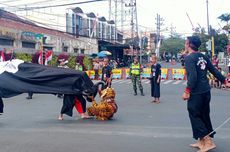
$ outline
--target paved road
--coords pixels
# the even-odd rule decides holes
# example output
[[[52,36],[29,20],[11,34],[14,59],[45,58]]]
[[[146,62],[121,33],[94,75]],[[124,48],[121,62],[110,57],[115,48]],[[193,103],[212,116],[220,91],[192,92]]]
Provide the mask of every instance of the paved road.
[[[194,141],[191,137],[191,130],[186,108],[186,103],[181,100],[181,93],[185,86],[183,81],[177,84],[173,81],[165,84],[162,81],[161,89],[162,95],[161,104],[156,104],[150,103],[150,87],[147,81],[143,83],[146,96],[133,96],[131,85],[128,81],[114,81],[113,86],[117,93],[116,99],[119,106],[119,110],[112,121],[83,120],[75,113],[74,117],[72,118],[66,116],[64,121],[57,120],[58,115],[63,101],[52,95],[34,95],[34,99],[30,100],[25,100],[26,94],[5,100],[5,114],[0,117],[0,145],[0,152],[100,152],[166,152],[195,152],[196,150],[187,146]],[[214,127],[216,127],[230,116],[229,110],[230,108],[229,95],[229,91],[214,89],[212,91],[213,95],[211,107],[211,114]],[[217,132],[215,140],[218,148],[211,152],[230,152],[230,122]]]

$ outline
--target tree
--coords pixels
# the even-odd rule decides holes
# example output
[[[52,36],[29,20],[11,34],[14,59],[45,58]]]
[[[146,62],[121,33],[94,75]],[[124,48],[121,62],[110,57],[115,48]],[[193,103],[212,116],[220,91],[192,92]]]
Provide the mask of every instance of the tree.
[[[223,28],[223,30],[228,31],[229,31],[230,27],[229,23],[230,19],[230,13],[227,13],[223,14],[217,18],[219,19],[223,22],[226,22],[226,24]]]
[[[83,60],[84,68],[86,70],[91,70],[93,65],[92,66],[92,61],[89,56],[85,56]]]
[[[171,53],[176,54],[185,48],[184,47],[185,40],[179,37],[171,37],[173,38],[169,38],[163,41],[161,48],[160,46],[160,51],[161,53],[165,51],[166,52],[167,52]]]
[[[221,34],[217,33],[215,29],[212,29],[214,34],[213,33],[214,39],[215,49],[214,49],[216,54],[218,54],[220,52],[224,52],[226,51],[226,47],[228,43],[228,38],[226,34]],[[199,36],[201,40],[201,45],[199,49],[200,51],[208,53],[208,50],[206,48],[206,42],[211,39],[211,36],[208,35],[203,32],[199,33],[194,33],[193,35]]]
[[[219,19],[223,22],[226,22],[227,26],[229,21],[230,21],[230,13],[227,13],[223,14],[217,18]]]
[[[221,52],[225,52],[227,49],[226,48],[228,44],[228,36],[225,34],[218,34],[214,37],[215,49],[215,53],[219,54],[217,53]]]

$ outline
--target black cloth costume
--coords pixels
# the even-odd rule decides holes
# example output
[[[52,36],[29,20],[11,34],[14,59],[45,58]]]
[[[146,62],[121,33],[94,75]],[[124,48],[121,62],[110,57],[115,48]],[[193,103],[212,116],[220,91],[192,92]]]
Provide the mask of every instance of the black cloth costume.
[[[46,94],[65,94],[64,103],[65,103],[67,99],[69,100],[73,99],[77,96],[88,95],[96,95],[97,91],[97,86],[93,84],[93,83],[90,79],[85,72],[70,69],[53,67],[36,64],[31,63],[27,63],[20,60],[11,60],[13,61],[0,62],[0,98],[7,98],[19,95],[19,94],[31,92],[35,93]],[[70,106],[69,109],[73,109]],[[0,102],[0,106],[2,105]],[[1,106],[0,109],[1,111]]]

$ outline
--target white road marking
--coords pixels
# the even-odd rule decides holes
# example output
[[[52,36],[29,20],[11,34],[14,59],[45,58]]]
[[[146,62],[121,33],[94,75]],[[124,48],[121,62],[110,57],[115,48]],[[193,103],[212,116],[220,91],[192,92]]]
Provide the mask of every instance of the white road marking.
[[[164,82],[162,83],[164,84],[168,84],[172,82],[174,80],[168,80]]]
[[[182,82],[182,80],[178,80],[173,83],[174,84],[178,84]]]

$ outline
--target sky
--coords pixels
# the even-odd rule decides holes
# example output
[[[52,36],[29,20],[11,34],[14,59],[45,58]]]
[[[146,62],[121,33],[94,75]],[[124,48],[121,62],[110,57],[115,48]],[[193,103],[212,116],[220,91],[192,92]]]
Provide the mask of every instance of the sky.
[[[188,14],[195,28],[199,25],[207,29],[207,5],[206,0],[136,0],[137,11],[138,17],[138,24],[141,25],[141,29],[143,32],[148,31],[155,31],[156,27],[156,19],[157,13],[163,18],[162,34],[169,34],[171,26],[173,30],[182,35],[186,34],[187,35],[192,33],[192,26],[186,13]],[[216,18],[225,13],[230,13],[230,0],[208,0],[209,4],[209,21],[210,25],[217,29],[221,28],[225,24]],[[35,4],[30,6],[32,6],[52,5],[59,4],[86,1],[84,0],[49,0],[48,2],[44,0],[0,0],[0,7],[8,7],[13,6],[18,7],[26,5],[26,3],[29,7],[31,3]],[[89,12],[93,12],[100,16],[104,16],[108,18],[109,6],[107,1],[105,2],[96,2],[88,4],[70,6],[73,7],[81,7],[85,13]],[[65,14],[67,8],[71,8],[70,7],[54,8],[50,9],[50,11],[55,12],[55,14]],[[128,4],[131,0],[123,0]],[[131,28],[129,24],[126,24],[126,28]]]

